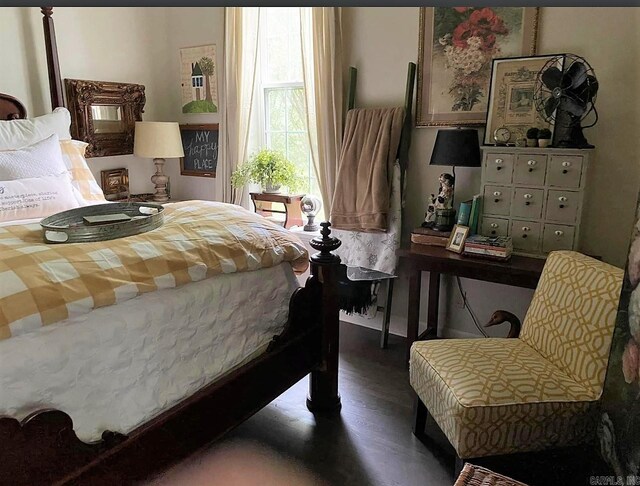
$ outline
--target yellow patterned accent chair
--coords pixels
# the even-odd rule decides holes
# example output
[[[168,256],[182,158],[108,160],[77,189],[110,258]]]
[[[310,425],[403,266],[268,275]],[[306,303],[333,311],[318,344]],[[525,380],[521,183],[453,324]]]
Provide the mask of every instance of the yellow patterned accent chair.
[[[580,444],[593,439],[595,430],[594,413],[602,392],[623,278],[623,270],[575,252],[559,251],[550,254],[523,323],[522,330],[518,338],[456,339],[421,341],[413,344],[410,356],[410,382],[418,397],[414,433],[422,435],[429,412],[462,459],[532,451]]]

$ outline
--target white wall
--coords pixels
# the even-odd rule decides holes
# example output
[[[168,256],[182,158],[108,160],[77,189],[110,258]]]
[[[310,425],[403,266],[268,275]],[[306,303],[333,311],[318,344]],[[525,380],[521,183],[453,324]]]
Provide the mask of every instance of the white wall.
[[[591,169],[583,227],[582,248],[586,252],[602,256],[605,261],[622,267],[626,257],[640,177],[640,136],[640,104],[634,98],[639,86],[640,44],[637,26],[640,19],[640,8],[548,8],[541,8],[538,53],[572,52],[585,56],[595,69],[600,85],[597,103],[600,119],[598,124],[584,133],[596,147],[597,159]],[[402,105],[406,80],[407,62],[416,62],[418,50],[419,9],[415,7],[399,8],[344,8],[345,73],[348,65],[358,67],[357,106]],[[407,192],[407,206],[405,214],[405,234],[421,222],[426,205],[425,195],[436,192],[439,169],[428,164],[436,133],[434,128],[420,128],[413,131]],[[472,306],[481,320],[486,320],[495,309],[504,308],[524,317],[533,291],[463,279],[463,284]],[[440,323],[445,325],[444,333],[454,335],[477,334],[466,312],[459,307],[460,297],[451,279],[444,279],[441,301]],[[392,331],[403,335],[406,331],[407,275],[402,271],[394,297]],[[479,190],[480,169],[462,169],[457,170],[456,199],[467,200]],[[428,277],[425,273],[423,280],[423,304],[427,301]],[[426,322],[426,303],[421,312],[422,323]],[[367,321],[378,328],[380,320]],[[504,329],[492,332],[504,333]]]

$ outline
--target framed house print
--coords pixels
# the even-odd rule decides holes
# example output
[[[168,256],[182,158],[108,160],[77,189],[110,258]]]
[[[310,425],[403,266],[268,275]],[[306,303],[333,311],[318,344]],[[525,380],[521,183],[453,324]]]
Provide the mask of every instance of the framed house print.
[[[180,49],[181,69],[181,83],[182,113],[188,114],[201,113],[218,113],[217,67],[216,44],[184,48]]]
[[[535,7],[421,7],[420,16],[416,126],[470,126],[483,125],[486,118],[492,60],[499,57],[512,57],[535,54],[536,46],[539,9]]]
[[[563,55],[546,55],[517,58],[494,59],[492,63],[491,79],[484,144],[494,146],[496,130],[503,130],[507,136],[501,142],[507,144],[515,143],[517,139],[525,136],[527,129],[532,127],[550,129],[553,135],[553,125],[546,121],[538,112],[534,98],[536,79],[541,69],[548,63],[553,63],[558,69],[563,70]]]

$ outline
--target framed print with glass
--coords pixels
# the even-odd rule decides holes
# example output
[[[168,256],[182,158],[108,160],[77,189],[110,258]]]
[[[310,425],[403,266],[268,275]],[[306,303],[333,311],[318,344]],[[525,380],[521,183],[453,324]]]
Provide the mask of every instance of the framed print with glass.
[[[534,100],[534,95],[536,80],[539,72],[546,63],[558,55],[546,55],[516,58],[504,58],[494,59],[492,63],[491,79],[484,141],[484,145],[507,144],[514,144],[517,139],[525,136],[528,128],[535,127],[539,129],[546,128],[553,132],[553,126],[538,113]],[[559,57],[557,68],[562,69],[562,57]],[[505,137],[498,138],[498,134],[506,133]]]
[[[416,126],[427,126],[484,125],[486,117],[492,60],[498,57],[535,55],[539,9],[535,7],[421,7],[420,14],[417,104],[416,111]]]

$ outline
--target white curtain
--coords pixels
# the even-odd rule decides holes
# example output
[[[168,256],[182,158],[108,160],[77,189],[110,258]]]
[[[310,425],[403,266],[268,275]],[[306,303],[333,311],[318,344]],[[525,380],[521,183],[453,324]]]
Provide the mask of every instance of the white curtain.
[[[341,7],[303,7],[300,14],[301,22],[302,53],[308,133],[313,163],[324,203],[324,214],[329,216],[338,170],[338,165],[342,139],[342,116],[343,108]]]
[[[223,141],[221,145],[223,190],[222,201],[249,207],[247,188],[232,188],[230,184],[231,173],[249,156],[249,142],[251,121],[254,116],[253,110],[257,73],[258,45],[260,22],[260,7],[225,7],[224,83],[224,102],[222,106]]]

